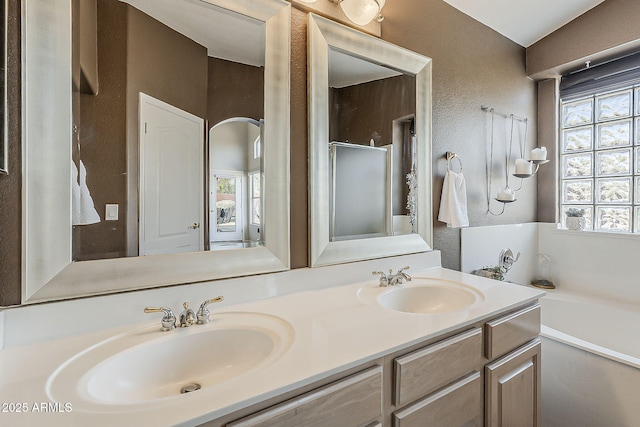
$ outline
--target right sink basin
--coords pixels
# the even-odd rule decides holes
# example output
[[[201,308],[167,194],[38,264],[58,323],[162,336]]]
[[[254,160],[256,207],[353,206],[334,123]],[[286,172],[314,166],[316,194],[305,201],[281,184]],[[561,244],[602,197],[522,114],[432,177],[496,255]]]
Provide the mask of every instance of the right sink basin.
[[[475,288],[460,283],[424,278],[415,278],[402,286],[383,287],[368,285],[359,289],[358,296],[362,301],[395,311],[418,314],[434,314],[454,312],[466,309],[484,300],[484,294]]]

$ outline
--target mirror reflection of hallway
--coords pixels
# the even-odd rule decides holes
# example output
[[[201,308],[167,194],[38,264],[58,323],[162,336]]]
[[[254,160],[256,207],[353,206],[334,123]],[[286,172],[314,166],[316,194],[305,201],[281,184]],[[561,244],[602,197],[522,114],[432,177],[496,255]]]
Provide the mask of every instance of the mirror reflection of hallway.
[[[209,132],[209,215],[208,242],[210,250],[217,250],[259,245],[261,240],[262,208],[263,200],[261,196],[263,147],[261,135],[262,122],[244,117],[235,117],[223,121],[213,126]]]

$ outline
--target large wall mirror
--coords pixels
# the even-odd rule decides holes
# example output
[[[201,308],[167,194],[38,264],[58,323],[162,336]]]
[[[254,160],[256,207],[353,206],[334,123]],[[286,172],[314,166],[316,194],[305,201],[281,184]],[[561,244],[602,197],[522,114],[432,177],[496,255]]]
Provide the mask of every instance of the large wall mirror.
[[[42,301],[285,270],[289,268],[289,99],[290,3],[278,0],[23,0],[23,154],[24,186],[23,209],[23,303]]]
[[[310,265],[317,266],[427,251],[432,247],[431,181],[431,59],[315,15],[310,14],[308,27],[309,61],[310,203],[311,222]]]

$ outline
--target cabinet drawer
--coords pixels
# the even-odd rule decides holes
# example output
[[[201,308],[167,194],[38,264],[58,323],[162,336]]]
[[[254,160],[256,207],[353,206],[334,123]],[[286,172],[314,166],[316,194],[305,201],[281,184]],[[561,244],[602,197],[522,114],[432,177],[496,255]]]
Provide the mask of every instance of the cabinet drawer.
[[[501,356],[538,336],[540,332],[540,305],[536,304],[532,306],[486,323],[486,358],[490,360]]]
[[[451,385],[393,414],[393,427],[409,427],[440,426],[444,427],[457,426],[481,426],[483,420],[482,383],[480,373],[475,371]]]
[[[477,368],[482,361],[482,332],[481,328],[476,328],[395,359],[394,364],[394,405],[401,406],[426,395],[450,383]]]
[[[268,427],[357,426],[365,425],[375,419],[382,413],[382,366],[376,366],[364,371],[265,410],[228,424],[229,427],[252,427],[257,426]]]

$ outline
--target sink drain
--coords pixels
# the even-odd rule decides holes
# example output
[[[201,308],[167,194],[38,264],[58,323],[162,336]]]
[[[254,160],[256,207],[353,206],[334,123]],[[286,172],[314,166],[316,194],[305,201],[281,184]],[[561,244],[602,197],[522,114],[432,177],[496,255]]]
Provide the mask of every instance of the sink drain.
[[[191,383],[182,387],[180,391],[181,394],[184,394],[196,391],[200,389],[201,387],[201,385],[197,383]]]

